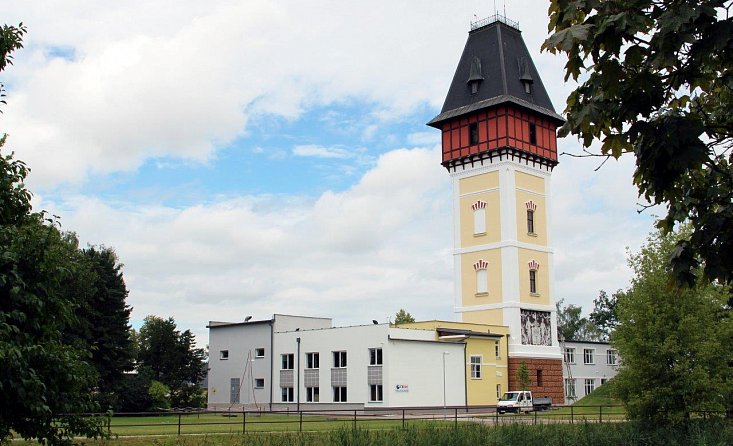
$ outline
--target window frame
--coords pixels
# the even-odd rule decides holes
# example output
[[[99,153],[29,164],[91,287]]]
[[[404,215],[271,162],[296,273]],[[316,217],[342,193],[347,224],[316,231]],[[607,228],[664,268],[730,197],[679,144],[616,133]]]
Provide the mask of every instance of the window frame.
[[[618,353],[616,349],[607,349],[606,352],[606,364],[614,366],[618,364]]]
[[[534,217],[535,210],[529,209],[527,209],[527,233],[532,235],[536,234],[535,230]]]
[[[319,369],[320,363],[320,357],[319,352],[306,352],[306,365],[305,369]]]
[[[265,378],[255,378],[255,382],[254,387],[256,389],[264,389],[265,385]],[[259,383],[261,380],[261,386]]]
[[[479,135],[478,124],[479,123],[475,122],[473,123],[469,123],[468,127],[469,141],[469,146],[473,146],[478,144],[479,142]]]
[[[219,360],[228,360],[229,358],[229,351],[228,349],[226,350],[220,350],[219,353]]]
[[[564,356],[565,362],[568,364],[575,364],[575,354],[576,348],[574,347],[566,347],[565,349]]]
[[[474,217],[474,227],[473,236],[481,236],[486,234],[486,208],[485,207],[481,208],[473,209]]]
[[[333,368],[347,368],[348,361],[347,360],[347,351],[343,350],[333,351],[332,360],[333,358]]]
[[[342,402],[340,403],[348,402],[348,397],[347,386],[332,386],[333,392],[333,402]]]
[[[313,386],[309,387],[306,387],[306,402],[320,402],[320,387],[318,386]]]
[[[501,346],[500,341],[495,341],[495,358],[497,359],[501,359]]]
[[[265,356],[265,348],[263,347],[261,348],[255,348],[255,358],[264,358]],[[260,353],[261,351],[261,355]]]
[[[531,269],[529,271],[529,290],[530,294],[538,294],[537,289],[537,270]]]
[[[383,389],[383,384],[369,384],[369,402],[384,402]]]
[[[285,353],[281,354],[281,370],[294,370],[294,354],[292,353]]]
[[[584,381],[584,386],[585,394],[586,396],[593,392],[596,388],[595,383],[595,378],[585,378]]]
[[[534,123],[529,123],[529,143],[533,145],[537,145],[537,131],[536,124]]]
[[[586,365],[595,365],[595,349],[591,348],[584,348],[583,351],[583,364]],[[590,358],[590,361],[588,361],[588,358]]]
[[[294,388],[292,387],[281,387],[281,402],[290,403],[294,402]]]
[[[482,355],[471,355],[469,360],[470,368],[471,379],[478,380],[482,379],[482,367],[483,359]],[[473,361],[477,359],[477,362]]]
[[[565,397],[570,398],[577,398],[576,385],[575,379],[571,378],[565,378],[564,381],[565,393]],[[570,393],[569,390],[573,390]]]
[[[383,349],[376,347],[374,348],[369,348],[369,366],[379,366],[383,365]]]

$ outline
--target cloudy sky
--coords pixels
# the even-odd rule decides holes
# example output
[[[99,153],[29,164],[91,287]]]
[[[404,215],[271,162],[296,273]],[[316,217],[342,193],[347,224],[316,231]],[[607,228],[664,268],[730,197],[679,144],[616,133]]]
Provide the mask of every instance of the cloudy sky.
[[[28,184],[34,194],[34,207],[60,215],[64,230],[77,232],[83,244],[114,246],[123,265],[135,327],[149,314],[174,317],[180,328],[191,328],[205,345],[208,320],[240,321],[247,315],[268,319],[273,312],[333,317],[337,325],[385,321],[402,307],[418,318],[453,318],[451,184],[440,162],[438,131],[424,125],[439,112],[466,39],[470,20],[494,14],[493,1],[419,1],[155,0],[102,1],[96,0],[3,0],[3,22],[28,25],[25,48],[15,55],[15,65],[1,75],[9,93],[0,120],[0,131],[10,134],[7,146],[33,169]],[[652,213],[637,214],[637,194],[631,182],[633,159],[614,160],[595,173],[599,160],[562,156],[553,174],[552,238],[555,250],[555,296],[590,310],[599,290],[626,288],[630,274],[625,261],[625,247],[637,248],[651,229]],[[574,85],[563,83],[563,59],[538,50],[547,33],[547,1],[511,0],[506,4],[506,15],[518,21],[558,113]],[[580,146],[572,137],[560,141],[561,152],[580,153]]]

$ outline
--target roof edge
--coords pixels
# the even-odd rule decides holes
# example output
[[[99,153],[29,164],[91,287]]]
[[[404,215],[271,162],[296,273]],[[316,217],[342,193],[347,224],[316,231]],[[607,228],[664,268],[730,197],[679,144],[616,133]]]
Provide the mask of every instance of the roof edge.
[[[527,109],[541,114],[561,125],[565,123],[565,119],[560,115],[553,111],[536,105],[532,103],[510,95],[503,95],[488,99],[472,104],[446,111],[441,113],[426,124],[432,127],[440,128],[439,124],[453,118],[459,117],[466,114],[506,103],[511,103]]]

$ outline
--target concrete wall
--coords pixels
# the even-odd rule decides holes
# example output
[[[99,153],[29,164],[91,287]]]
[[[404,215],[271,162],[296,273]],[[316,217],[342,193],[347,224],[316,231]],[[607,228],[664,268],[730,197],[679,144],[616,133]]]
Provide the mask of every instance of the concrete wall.
[[[240,380],[240,404],[234,403],[232,409],[238,409],[243,405],[249,407],[257,405],[268,405],[270,400],[272,351],[271,344],[271,320],[246,323],[223,325],[210,325],[209,336],[209,349],[210,355],[209,364],[208,403],[209,407],[225,408],[231,406],[231,379],[236,378]],[[256,351],[259,347],[264,349],[264,357],[256,357]],[[255,379],[264,379],[264,385],[257,389]],[[220,356],[222,351],[228,351],[228,358],[224,359]]]

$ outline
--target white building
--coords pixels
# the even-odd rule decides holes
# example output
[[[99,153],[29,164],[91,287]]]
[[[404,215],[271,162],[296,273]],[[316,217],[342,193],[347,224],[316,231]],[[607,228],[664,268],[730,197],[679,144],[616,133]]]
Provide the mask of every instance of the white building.
[[[272,320],[237,323],[210,323],[210,366],[208,407],[220,409],[258,408],[262,410],[353,409],[392,407],[457,406],[466,404],[465,341],[437,341],[434,330],[393,328],[386,324],[331,328],[329,319],[309,318],[275,315]]]
[[[571,403],[584,397],[616,375],[620,364],[620,359],[616,349],[608,343],[596,342],[564,341],[563,373],[566,402]]]

